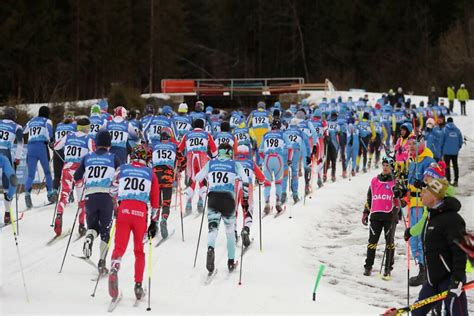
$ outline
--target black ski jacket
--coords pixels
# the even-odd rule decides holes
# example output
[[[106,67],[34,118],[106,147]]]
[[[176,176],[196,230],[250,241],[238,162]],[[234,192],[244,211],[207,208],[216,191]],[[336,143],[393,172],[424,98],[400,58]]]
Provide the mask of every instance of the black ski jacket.
[[[429,213],[423,229],[423,243],[425,263],[427,274],[427,278],[430,285],[436,284],[449,277],[457,281],[461,281],[465,277],[466,255],[454,242],[454,240],[462,240],[465,233],[465,222],[458,212],[461,207],[461,203],[455,197],[445,197],[441,205],[433,209],[428,209]]]

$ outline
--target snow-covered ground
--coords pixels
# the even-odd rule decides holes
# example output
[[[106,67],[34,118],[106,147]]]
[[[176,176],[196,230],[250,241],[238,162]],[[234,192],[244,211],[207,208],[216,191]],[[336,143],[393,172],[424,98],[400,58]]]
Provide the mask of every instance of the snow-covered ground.
[[[159,248],[153,248],[151,305],[153,313],[282,313],[357,314],[376,315],[389,306],[406,305],[407,266],[402,224],[398,225],[396,240],[396,260],[392,281],[383,281],[375,274],[370,277],[362,276],[369,230],[360,221],[369,180],[380,170],[371,170],[366,174],[359,174],[350,180],[342,178],[339,163],[336,183],[327,182],[323,188],[315,190],[311,199],[306,199],[306,205],[288,206],[286,213],[276,219],[269,215],[262,220],[263,252],[258,251],[258,191],[254,191],[256,216],[252,232],[254,242],[238,268],[243,268],[242,285],[238,286],[239,270],[229,275],[227,271],[224,229],[221,225],[216,252],[216,266],[219,271],[210,285],[205,285],[206,227],[203,234],[196,268],[192,268],[201,218],[192,215],[184,219],[185,242],[181,241],[179,210],[175,213],[173,207],[169,223],[170,231],[175,229],[175,234]],[[90,266],[75,258],[70,254],[82,255],[82,240],[71,244],[62,273],[58,273],[67,242],[67,238],[49,247],[44,244],[55,234],[50,226],[54,208],[50,206],[26,212],[20,224],[19,244],[30,300],[26,302],[11,225],[1,231],[1,247],[0,314],[105,314],[109,300],[106,278],[100,281],[95,299],[91,297],[96,271]],[[474,230],[473,192],[474,174],[474,127],[470,118],[456,116],[455,123],[470,140],[460,153],[460,184],[458,195],[463,205],[462,213],[470,230]],[[133,245],[130,241],[119,275],[119,285],[125,296],[114,313],[146,314],[146,300],[137,308],[133,308]],[[321,262],[327,266],[317,293],[317,300],[312,302],[312,290]],[[64,217],[64,230],[71,226],[76,210],[76,205],[68,205]],[[378,271],[385,244],[381,239],[374,268]],[[33,203],[38,205],[47,199],[44,189],[39,195],[33,194]],[[419,288],[410,288],[411,302],[416,299]],[[474,296],[469,293],[470,311],[474,312]],[[94,246],[93,262],[98,260],[98,245]],[[24,210],[24,197],[19,195],[19,209]],[[412,276],[419,269],[411,262]],[[144,285],[148,285],[146,267]],[[239,242],[237,255],[241,252]],[[238,221],[241,226],[241,215]]]

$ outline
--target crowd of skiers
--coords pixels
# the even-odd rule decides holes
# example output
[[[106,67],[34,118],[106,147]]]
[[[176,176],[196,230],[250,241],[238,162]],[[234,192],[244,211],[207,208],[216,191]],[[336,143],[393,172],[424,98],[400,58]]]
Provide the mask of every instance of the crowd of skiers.
[[[366,97],[358,100],[324,99],[318,103],[304,100],[299,104],[291,104],[286,111],[278,101],[268,107],[264,102],[257,103],[257,109],[247,113],[241,110],[226,112],[197,101],[190,113],[186,103],[180,103],[175,112],[170,105],[157,109],[150,104],[146,106],[144,116],[138,119],[138,111],[118,106],[109,115],[107,101],[103,100],[91,107],[90,116],[74,117],[73,113],[66,112],[63,121],[53,129],[48,106],[41,107],[37,116],[29,121],[24,129],[15,122],[16,114],[14,108],[6,108],[0,125],[0,150],[2,162],[17,167],[23,148],[23,133],[28,137],[26,160],[28,175],[25,186],[25,201],[28,208],[33,207],[30,194],[38,160],[44,169],[48,201],[57,204],[53,230],[57,236],[63,235],[62,218],[66,204],[74,200],[72,192],[74,187],[79,216],[79,235],[84,237],[83,253],[86,258],[90,258],[95,240],[100,236],[98,272],[109,275],[109,293],[114,298],[118,297],[118,270],[130,237],[133,232],[135,263],[135,292],[138,300],[144,295],[142,285],[145,262],[143,237],[147,235],[152,239],[159,231],[163,240],[168,237],[168,221],[173,190],[177,195],[184,182],[185,217],[193,212],[193,198],[197,191],[196,213],[202,214],[207,206],[209,235],[206,266],[211,274],[214,270],[214,251],[220,220],[224,222],[227,239],[228,268],[231,272],[236,266],[235,251],[238,236],[236,219],[240,205],[242,210],[244,225],[240,235],[245,248],[251,244],[250,234],[254,215],[254,185],[263,186],[264,214],[283,212],[290,193],[294,204],[313,192],[313,178],[320,188],[327,180],[336,181],[339,162],[343,179],[382,165],[382,174],[372,179],[362,220],[365,226],[370,221],[370,235],[364,274],[370,275],[380,234],[384,228],[387,247],[384,277],[389,277],[394,258],[394,226],[403,213],[399,209],[409,206],[407,226],[412,228],[439,207],[425,202],[423,187],[444,193],[450,179],[449,165],[453,162],[454,171],[453,186],[458,185],[457,155],[464,142],[451,117],[444,121],[449,110],[443,104],[413,105],[399,90],[396,95],[384,95],[372,105]],[[427,275],[426,242],[418,233],[409,231],[411,250],[420,267],[420,274],[411,280],[411,284],[421,284]],[[6,202],[12,201],[17,186],[13,171],[5,167],[2,179]],[[446,181],[431,182],[423,177],[443,167],[441,159],[446,160]],[[112,253],[110,271],[106,267],[106,259],[112,233],[115,239],[115,246]],[[50,150],[53,154],[54,180],[49,170]],[[6,205],[4,223],[10,223],[10,205]],[[11,151],[14,141],[17,145],[13,160]],[[303,177],[304,189],[299,186],[299,177]],[[466,281],[456,274],[457,282]],[[271,197],[272,183],[276,193]],[[393,106],[391,100],[398,95]],[[456,219],[459,226],[463,219]],[[448,203],[450,210],[456,208]]]

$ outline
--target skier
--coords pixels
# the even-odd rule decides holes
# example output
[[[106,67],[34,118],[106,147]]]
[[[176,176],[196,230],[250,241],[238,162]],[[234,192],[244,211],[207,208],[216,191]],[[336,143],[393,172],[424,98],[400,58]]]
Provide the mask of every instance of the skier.
[[[247,127],[238,127],[233,130],[233,134],[235,138],[235,148],[234,155],[238,156],[239,155],[244,155],[249,157],[253,157],[254,152],[253,149],[256,145],[254,144],[254,140],[251,138],[249,130]]]
[[[11,212],[11,202],[16,192],[18,182],[15,173],[14,169],[12,167],[11,163],[6,156],[0,153],[0,172],[3,180],[5,178],[7,182],[8,188],[4,187],[4,205],[5,209],[4,220],[4,225],[11,223],[10,210]]]
[[[219,225],[222,218],[226,229],[228,261],[227,264],[229,271],[233,271],[236,265],[235,258],[235,239],[234,234],[235,220],[235,206],[236,202],[235,189],[235,182],[237,178],[240,178],[243,184],[243,208],[248,210],[248,178],[239,162],[232,160],[233,152],[232,147],[228,144],[224,143],[219,146],[217,158],[209,161],[196,176],[196,181],[199,182],[205,180],[209,183],[208,204],[208,225],[209,226],[207,260],[206,265],[207,269],[211,274],[214,270],[215,246]]]
[[[23,132],[24,134],[28,134],[27,154],[26,161],[27,159],[28,174],[25,185],[25,201],[27,208],[32,208],[31,193],[32,184],[36,173],[38,161],[40,162],[45,176],[47,191],[47,196],[49,203],[55,203],[57,199],[57,195],[53,189],[52,180],[49,163],[50,159],[48,144],[53,144],[53,132],[52,123],[49,118],[50,110],[47,106],[41,106],[37,117],[33,118],[27,123]]]
[[[80,211],[79,216],[79,235],[82,236],[86,234],[85,221],[85,200],[83,195],[84,181],[74,182],[74,173],[80,165],[82,158],[92,151],[94,151],[94,143],[88,134],[90,126],[90,120],[86,117],[82,117],[77,120],[77,132],[71,133],[60,139],[54,145],[54,150],[58,150],[64,148],[65,159],[61,177],[61,187],[59,199],[57,207],[57,213],[54,225],[54,230],[57,236],[61,235],[62,231],[62,217],[65,206],[68,200],[74,184],[79,207]]]
[[[396,184],[393,175],[394,160],[385,155],[382,159],[382,173],[373,178],[369,187],[367,195],[367,200],[364,209],[362,219],[363,225],[367,226],[370,217],[370,222],[369,237],[367,249],[367,255],[364,267],[364,275],[370,276],[375,257],[376,249],[383,228],[384,231],[386,245],[385,254],[385,267],[383,277],[385,280],[389,280],[394,260],[395,245],[394,242],[394,233],[398,219],[398,203],[394,195],[393,191]]]
[[[448,117],[446,126],[444,129],[441,151],[445,162],[447,166],[446,173],[446,177],[449,183],[451,180],[451,160],[453,165],[454,173],[454,179],[453,186],[456,187],[458,186],[459,171],[458,164],[458,156],[459,152],[462,147],[463,143],[463,139],[461,131],[454,125],[452,117]]]
[[[367,160],[368,148],[370,139],[375,139],[375,133],[373,125],[370,121],[370,116],[368,112],[364,112],[362,120],[357,123],[357,126],[359,130],[360,140],[359,152],[358,157],[359,163],[358,161],[356,172],[360,171],[359,170],[360,159],[363,158],[363,167],[362,169],[365,174],[367,171]]]
[[[127,116],[127,112],[125,108],[121,106],[119,106],[114,109],[114,119],[107,121],[103,128],[108,131],[111,135],[112,139],[112,145],[110,151],[116,155],[120,159],[122,163],[127,163],[127,158],[129,149],[128,140],[129,136],[137,137],[134,127],[125,119]]]
[[[320,109],[313,111],[313,117],[311,121],[315,130],[316,134],[318,137],[316,145],[316,150],[313,149],[313,155],[315,155],[317,166],[317,173],[318,177],[317,182],[319,188],[323,186],[322,176],[324,168],[326,158],[327,136],[328,138],[327,124],[326,120],[322,119],[322,113]]]
[[[119,296],[118,279],[118,272],[120,268],[122,257],[126,250],[130,237],[130,233],[133,232],[134,251],[135,259],[135,275],[134,273],[135,285],[134,290],[137,300],[141,299],[144,293],[142,285],[145,262],[145,254],[143,250],[143,239],[147,231],[148,203],[151,205],[150,223],[148,227],[148,236],[151,240],[156,235],[157,229],[156,223],[159,217],[159,200],[160,194],[158,181],[151,168],[147,167],[151,157],[151,152],[144,144],[137,144],[132,150],[130,157],[131,163],[121,165],[118,179],[119,183],[118,196],[119,203],[116,220],[115,245],[111,258],[111,266],[109,278],[109,294],[114,300]]]
[[[336,182],[336,164],[339,148],[339,140],[340,128],[338,124],[338,118],[337,111],[333,110],[328,121],[327,120],[328,126],[328,131],[329,135],[327,143],[327,155],[323,179],[324,183],[327,179],[327,171],[331,164],[331,178],[332,182]]]
[[[433,156],[436,161],[440,161],[442,157],[442,151],[443,131],[439,127],[435,125],[435,122],[433,118],[429,118],[426,122],[426,127],[424,131],[424,137],[426,141],[426,146],[433,152]]]
[[[435,162],[432,152],[427,148],[422,140],[417,140],[415,136],[411,136],[408,141],[408,150],[411,160],[409,167],[407,181],[408,179],[408,187],[410,195],[410,227],[414,226],[421,218],[423,214],[423,210],[424,206],[420,197],[420,193],[423,185],[423,176],[426,169],[430,167],[431,164]],[[413,237],[410,241],[410,245],[413,257],[417,259],[419,266],[419,274],[409,279],[410,286],[417,286],[422,284],[426,279],[424,259],[422,237]]]
[[[282,183],[284,172],[284,164],[291,165],[292,163],[292,154],[291,145],[285,138],[281,130],[281,121],[275,117],[271,125],[271,130],[264,135],[258,152],[261,156],[263,163],[263,169],[265,177],[265,183],[264,194],[265,204],[264,213],[269,214],[271,210],[270,203],[270,193],[272,180],[275,182],[276,204],[276,209],[279,214],[283,210],[281,201],[282,193]]]
[[[347,117],[347,112],[345,106],[341,109],[339,116],[338,114],[337,124],[339,127],[339,132],[338,137],[340,149],[340,158],[342,166],[343,171],[342,173],[342,177],[345,178],[347,177],[346,149],[347,141],[348,128]],[[346,103],[341,103],[344,104]]]
[[[155,110],[152,104],[147,104],[145,108],[145,116],[144,116],[138,120],[141,124],[142,128],[146,127],[154,116],[155,112]]]
[[[357,158],[359,151],[360,142],[359,131],[353,124],[349,124],[348,130],[348,134],[346,152],[346,158],[347,156],[346,165],[346,170],[348,165],[350,160],[351,160],[351,176],[355,176],[356,174],[356,168]]]
[[[90,115],[89,119],[91,124],[90,125],[90,129],[89,133],[91,138],[95,139],[97,133],[102,129],[106,122],[106,120],[101,114],[100,106],[97,104],[93,104],[90,111]]]
[[[408,122],[405,123],[400,126],[400,137],[396,141],[394,149],[395,153],[396,167],[395,173],[399,174],[403,174],[407,171],[409,154],[408,151],[408,140],[412,133],[412,124]]]
[[[257,110],[252,111],[249,116],[247,120],[247,127],[248,125],[250,135],[255,142],[256,148],[257,153],[262,144],[262,140],[264,136],[270,129],[270,125],[272,121],[272,117],[270,113],[265,109],[265,103],[261,101],[257,105]],[[256,159],[257,164],[261,165],[260,157],[261,156],[257,154]]]
[[[160,224],[159,222],[162,239],[166,239],[168,236],[167,222],[170,212],[170,207],[172,195],[173,182],[176,180],[177,173],[176,168],[181,168],[178,170],[181,170],[184,163],[184,156],[179,152],[177,152],[178,143],[172,136],[171,130],[167,127],[163,127],[161,130],[160,140],[154,140],[151,146],[152,150],[152,164],[154,172],[158,180],[160,188],[160,197],[162,209]]]
[[[161,130],[166,127],[170,130],[172,134],[171,136],[175,139],[178,132],[176,126],[173,119],[169,116],[165,115],[166,114],[170,115],[171,110],[163,110],[162,115],[157,115],[150,119],[148,125],[144,127],[144,134],[145,132],[147,143],[151,143],[160,139],[161,135]]]
[[[386,143],[387,133],[385,127],[380,121],[379,117],[375,117],[373,124],[375,134],[375,138],[371,138],[369,145],[369,157],[368,166],[370,169],[373,158],[375,152],[375,157],[374,166],[377,170],[380,157],[381,149],[382,145]]]
[[[317,150],[318,139],[318,135],[313,125],[310,120],[302,118],[302,113],[306,117],[306,112],[302,109],[298,110],[295,118],[298,123],[298,127],[306,136],[308,143],[310,151],[308,154],[311,158],[309,165],[306,161],[306,168],[304,168],[305,190],[305,195],[310,194],[312,190],[311,185],[312,171],[313,161],[315,161],[315,154]]]
[[[19,165],[23,150],[23,130],[22,126],[16,123],[16,110],[12,107],[5,107],[4,112],[3,119],[0,120],[0,154],[6,157],[10,165],[15,168]],[[10,181],[6,172],[2,176],[2,186],[5,192],[10,190]],[[9,208],[5,208],[4,223],[8,224],[10,221],[10,217]],[[14,159],[12,159],[12,146],[16,140],[17,145]],[[7,201],[7,196],[4,200]]]
[[[235,136],[231,133],[231,127],[229,122],[225,121],[223,121],[220,125],[220,132],[214,134],[214,140],[217,146],[219,146],[224,143],[228,143],[233,149],[235,152],[236,140]]]
[[[178,113],[177,115],[173,117],[174,123],[175,123],[178,135],[176,137],[177,140],[180,141],[184,135],[192,129],[192,118],[187,114],[188,110],[188,107],[186,103],[181,103],[178,108]]]
[[[77,126],[74,116],[73,112],[67,112],[64,116],[63,122],[58,123],[55,130],[54,137],[54,143],[56,143],[67,135],[71,133],[76,132]],[[53,170],[54,172],[53,187],[56,193],[60,190],[62,170],[64,165],[64,152],[63,148],[57,150],[53,150]]]
[[[132,108],[128,114],[128,120],[130,124],[133,128],[135,132],[135,135],[129,135],[128,144],[129,148],[133,148],[137,143],[141,142],[143,127],[141,123],[137,118],[138,117],[137,110],[133,109]]]
[[[185,135],[184,135],[178,147],[178,151],[186,154],[186,178],[185,182],[187,187],[185,191],[186,201],[186,214],[192,213],[192,200],[196,186],[196,182],[200,184],[199,197],[197,208],[200,214],[204,208],[203,200],[207,190],[207,186],[205,182],[201,181],[197,182],[195,178],[196,174],[202,169],[209,159],[208,153],[210,153],[211,158],[216,156],[217,152],[217,148],[212,136],[208,132],[204,131],[204,126],[205,122],[201,119],[198,119],[193,122],[194,129]]]
[[[307,135],[301,131],[298,127],[298,119],[293,118],[290,123],[289,128],[283,132],[284,138],[285,136],[287,142],[291,144],[293,154],[292,163],[289,167],[291,168],[291,174],[290,185],[293,199],[295,204],[299,202],[300,199],[298,194],[299,190],[298,171],[301,160],[303,163],[304,169],[308,169],[311,164],[311,151],[309,141]],[[282,184],[282,196],[286,195],[286,191],[288,179],[287,175]]]
[[[110,121],[114,118],[108,112],[108,104],[107,100],[103,99],[102,99],[98,102],[99,108],[100,106],[101,117],[106,121]]]
[[[108,244],[110,237],[110,233],[114,211],[114,203],[110,193],[114,190],[112,187],[117,177],[117,172],[121,162],[115,154],[109,152],[111,145],[111,135],[106,131],[101,131],[97,133],[95,141],[96,151],[90,152],[82,159],[80,164],[74,174],[74,181],[79,182],[84,181],[84,190],[87,226],[86,236],[83,246],[83,252],[85,257],[91,257],[94,240],[100,235],[100,258],[98,264],[98,270],[101,275],[107,273],[106,264],[106,257],[108,250]]]

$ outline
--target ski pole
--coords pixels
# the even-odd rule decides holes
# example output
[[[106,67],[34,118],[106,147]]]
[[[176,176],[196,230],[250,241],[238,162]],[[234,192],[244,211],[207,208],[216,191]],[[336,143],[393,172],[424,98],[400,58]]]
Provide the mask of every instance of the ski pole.
[[[149,235],[149,249],[148,268],[148,306],[146,310],[149,311],[151,311],[151,287],[152,269],[152,237],[151,239]]]
[[[50,227],[54,227],[54,222],[57,212],[58,203],[61,197],[62,191],[62,185],[61,185],[59,193],[57,197],[57,199],[54,210],[51,225],[50,223]]]
[[[71,233],[69,236],[68,242],[67,245],[63,258],[62,263],[60,268],[59,273],[61,273],[64,265],[67,253],[72,237],[75,226],[80,209],[80,202],[83,200],[86,189],[84,188],[82,195],[79,201],[78,200],[78,205],[71,231]]]
[[[195,255],[193,268],[195,268],[197,259],[198,252],[200,241],[202,230],[204,218],[207,206],[207,202],[208,196],[206,192],[206,195],[204,203],[204,207],[202,215],[200,227],[198,239],[197,244],[196,251]]]
[[[262,212],[261,205],[261,185],[259,182],[259,228],[260,246],[260,252],[262,252],[262,217],[261,210]]]
[[[242,239],[241,245],[240,268],[239,279],[239,283],[237,284],[242,285],[242,274],[243,264],[243,260],[244,244]]]
[[[314,302],[316,299],[316,291],[325,268],[325,265],[323,264],[321,264],[319,270],[317,277],[315,281],[315,284],[313,289],[312,298]]]
[[[107,256],[108,252],[110,248],[111,241],[114,237],[116,224],[114,220],[113,222],[110,234],[109,235],[109,240],[107,243],[107,247],[105,251],[104,257],[100,259],[105,259]],[[100,278],[100,270],[99,272],[94,289],[93,293],[90,295],[93,297],[95,297],[95,295],[98,285]]]
[[[17,235],[17,230],[16,232],[14,221],[17,219],[13,218],[12,225],[11,224],[12,228],[17,252],[22,278],[24,290],[25,290],[26,300],[29,304],[29,297],[26,284],[24,273],[24,271],[21,258],[19,247]],[[10,207],[10,214],[12,214],[11,205]]]
[[[293,182],[291,169],[292,166],[289,166],[288,172],[289,182],[289,188],[288,188],[290,193],[292,192],[292,188],[291,187]],[[292,217],[292,207],[291,202],[287,204],[290,204],[288,205],[290,209],[289,216],[290,220]]]
[[[21,186],[17,186],[17,191],[16,189],[15,195],[16,203],[15,201],[16,207],[16,219],[20,218],[19,217],[18,208],[18,188]],[[17,226],[17,235],[19,235],[19,225],[18,221],[19,223],[18,219],[16,224]]]
[[[180,219],[181,223],[182,239],[183,243],[185,241],[184,236],[184,229],[183,216],[182,205],[181,188],[180,177],[178,169],[176,169],[176,177],[177,185],[175,201],[175,214],[177,210],[178,199],[178,195],[180,196],[179,200],[180,204]]]

